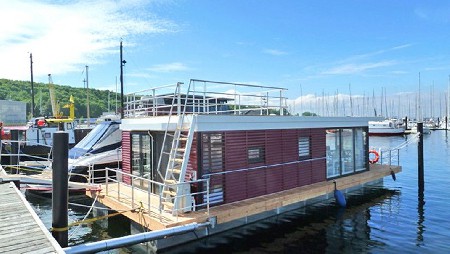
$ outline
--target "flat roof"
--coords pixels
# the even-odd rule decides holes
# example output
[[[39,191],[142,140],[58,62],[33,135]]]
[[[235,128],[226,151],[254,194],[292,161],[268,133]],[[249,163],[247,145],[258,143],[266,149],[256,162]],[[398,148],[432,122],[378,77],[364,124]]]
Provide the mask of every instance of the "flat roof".
[[[362,127],[367,127],[369,121],[376,121],[382,119],[378,117],[310,117],[288,116],[247,116],[225,115],[185,115],[184,128],[192,127],[196,131],[224,131],[247,130],[287,129],[318,128],[339,128]],[[122,123],[120,129],[126,131],[146,131],[150,130],[161,131],[165,131],[168,126],[168,130],[175,130],[178,120],[178,116],[174,116],[170,117],[170,124],[168,116],[157,116],[159,117],[136,118],[130,118],[122,119]]]

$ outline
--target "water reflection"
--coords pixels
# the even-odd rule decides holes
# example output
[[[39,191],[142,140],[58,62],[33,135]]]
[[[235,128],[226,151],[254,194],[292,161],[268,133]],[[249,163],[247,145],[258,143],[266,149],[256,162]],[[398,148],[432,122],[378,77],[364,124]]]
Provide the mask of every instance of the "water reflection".
[[[424,196],[424,191],[420,189],[419,188],[418,195],[418,203],[417,210],[418,214],[417,227],[417,241],[416,246],[422,246],[424,241],[424,237],[423,236],[425,229],[424,223],[425,219],[424,212],[424,207],[425,203]]]
[[[370,252],[371,246],[384,246],[383,242],[371,238],[371,208],[378,206],[386,208],[388,213],[392,210],[390,200],[399,192],[380,188],[367,188],[348,197],[348,209],[338,208],[334,203],[314,205],[271,218],[217,235],[188,244],[167,250],[161,253],[209,253],[213,252],[226,253],[238,252],[263,253],[335,253]]]

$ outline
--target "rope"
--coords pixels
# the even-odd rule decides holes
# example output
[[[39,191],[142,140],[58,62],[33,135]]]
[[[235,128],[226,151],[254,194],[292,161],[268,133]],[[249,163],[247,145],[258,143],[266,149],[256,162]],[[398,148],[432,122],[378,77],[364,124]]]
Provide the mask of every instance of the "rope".
[[[50,231],[57,232],[67,231],[70,227],[82,224],[86,224],[100,220],[111,217],[115,216],[120,215],[127,212],[135,211],[137,209],[132,209],[124,211],[123,211],[112,214],[109,214],[104,216],[94,217],[96,218],[87,219],[83,221],[77,221],[70,224],[66,227],[60,228],[51,227],[50,230]]]
[[[85,221],[88,215],[89,215],[93,208],[96,201],[97,201],[98,195],[96,195],[94,200],[93,200],[92,204],[90,208],[84,217],[81,221],[81,222]],[[80,229],[80,225],[82,224],[79,224],[78,227],[76,227],[72,233],[68,236],[68,239],[71,239],[76,232]]]
[[[390,151],[399,150],[404,148],[410,144],[411,144],[418,141],[420,134],[421,133],[418,133],[409,138],[405,141],[397,146],[393,148],[385,150],[381,150],[382,152],[386,152]]]
[[[116,211],[130,211],[128,210],[117,210],[104,207],[99,207],[93,206],[94,207],[93,208],[101,210]],[[88,208],[93,207],[91,206],[81,204],[73,203],[69,202],[68,204],[74,206],[75,206]]]

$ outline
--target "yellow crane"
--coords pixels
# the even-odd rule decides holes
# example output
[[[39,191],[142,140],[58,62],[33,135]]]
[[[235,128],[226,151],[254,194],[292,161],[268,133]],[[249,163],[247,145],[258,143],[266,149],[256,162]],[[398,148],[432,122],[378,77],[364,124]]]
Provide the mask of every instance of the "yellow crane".
[[[54,118],[62,118],[62,113],[60,110],[60,106],[56,98],[54,85],[52,79],[51,74],[48,74],[48,83],[50,96],[50,100],[52,109],[52,113]],[[69,103],[63,106],[63,108],[69,108],[69,119],[73,121],[75,119],[74,106],[74,99],[72,95],[71,95],[69,99]]]
[[[48,74],[48,82],[50,98],[51,105],[52,109],[52,113],[55,118],[59,117],[60,116],[59,107],[56,100],[55,91],[52,79],[51,74]]]

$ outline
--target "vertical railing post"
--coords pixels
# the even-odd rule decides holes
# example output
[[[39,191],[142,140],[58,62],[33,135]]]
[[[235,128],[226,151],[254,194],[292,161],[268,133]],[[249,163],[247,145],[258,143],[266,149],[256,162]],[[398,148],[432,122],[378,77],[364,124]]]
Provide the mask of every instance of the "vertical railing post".
[[[150,211],[151,207],[151,184],[152,186],[151,180],[146,181],[149,183],[147,183],[148,185],[148,198],[147,196],[148,200],[147,199],[148,203],[148,213],[151,218],[151,212],[150,214],[151,210]]]
[[[134,208],[134,181],[132,177],[131,179],[131,192],[132,190],[131,197],[132,201],[131,204],[133,210]]]
[[[177,97],[177,115],[179,116],[181,113],[181,83],[177,83],[177,88],[176,90],[178,94]]]
[[[108,196],[108,189],[109,183],[108,185],[109,179],[109,168],[105,168],[105,179],[106,177],[105,182],[106,196]],[[116,174],[117,176],[117,173]]]
[[[284,111],[282,106],[283,102],[282,99],[283,101],[282,97],[283,98],[282,90],[280,90],[280,97],[279,101],[280,105],[279,111],[280,109],[280,116],[283,116],[284,115]]]
[[[392,150],[389,150],[389,165],[392,165]]]
[[[400,157],[399,152],[400,154],[400,149],[397,149],[397,159],[398,163],[397,161],[397,166],[400,166]]]
[[[380,163],[382,166],[383,162],[383,153],[381,149],[379,149],[380,159]]]
[[[120,183],[121,182],[117,181],[117,193],[118,201],[120,201]]]
[[[210,185],[210,178],[205,179],[207,180],[207,191],[206,189],[207,193],[206,192],[207,200],[207,213],[209,217],[210,200],[210,189],[209,191]]]
[[[15,166],[16,172],[17,175],[19,172],[19,130],[12,130],[10,131],[11,135],[11,151],[10,164],[11,166]]]

